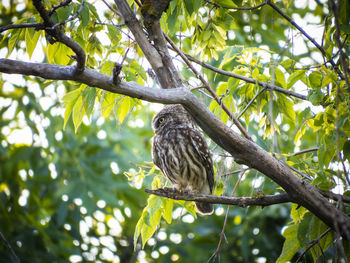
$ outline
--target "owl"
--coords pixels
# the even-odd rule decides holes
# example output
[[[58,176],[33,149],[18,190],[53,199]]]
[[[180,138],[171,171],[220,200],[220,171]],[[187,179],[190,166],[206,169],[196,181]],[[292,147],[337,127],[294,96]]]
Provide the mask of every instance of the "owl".
[[[162,109],[152,120],[152,127],[155,133],[152,146],[152,155],[154,164],[159,168],[162,173],[173,185],[178,191],[188,191],[193,193],[208,194],[212,194],[214,182],[214,174],[212,161],[208,147],[202,135],[197,128],[192,118],[186,110],[180,105],[170,105]],[[208,203],[200,202],[195,203],[198,213],[205,214],[213,214],[213,205]]]

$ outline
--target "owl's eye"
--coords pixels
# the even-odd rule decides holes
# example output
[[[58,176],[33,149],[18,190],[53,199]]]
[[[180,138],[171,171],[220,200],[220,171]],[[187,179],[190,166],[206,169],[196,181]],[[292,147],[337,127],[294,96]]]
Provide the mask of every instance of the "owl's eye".
[[[158,122],[160,124],[164,122],[165,120],[165,118],[163,117],[159,119]]]

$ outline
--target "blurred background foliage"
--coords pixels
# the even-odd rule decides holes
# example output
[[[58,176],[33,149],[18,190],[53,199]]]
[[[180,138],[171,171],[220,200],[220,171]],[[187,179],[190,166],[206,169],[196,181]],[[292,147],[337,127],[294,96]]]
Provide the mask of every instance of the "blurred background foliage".
[[[146,243],[134,240],[135,228],[149,197],[142,189],[151,187],[153,179],[160,175],[153,171],[150,152],[152,132],[150,125],[152,117],[161,107],[67,81],[44,81],[38,78],[1,74],[0,80],[0,231],[3,236],[0,241],[0,262],[34,262],[206,262],[215,252],[223,225],[226,206],[216,205],[215,215],[204,217],[189,214],[191,204],[175,202],[171,225],[162,220]],[[308,97],[306,102],[277,92],[270,93],[262,90],[260,86],[243,82],[203,68],[202,72],[225,104],[236,114],[242,113],[241,121],[255,141],[266,150],[309,176],[313,184],[324,190],[348,191],[349,185],[345,173],[350,155],[349,93],[334,71],[323,66],[323,59],[317,49],[269,6],[250,11],[234,10],[230,7],[255,6],[263,1],[229,1],[173,0],[161,21],[163,29],[183,51],[215,67],[262,81],[269,81],[285,89],[296,91]],[[302,211],[288,204],[267,207],[231,208],[220,255],[221,262],[269,262],[295,260],[325,226],[306,211]],[[122,73],[123,80],[151,86],[157,83],[148,72],[148,65],[121,19],[108,9],[102,1],[87,1],[77,20],[65,24],[65,32],[81,45],[88,55],[87,66],[109,75],[115,61],[120,62],[125,57]],[[72,64],[71,51],[61,44],[48,45],[43,32],[30,29],[18,29],[1,32],[0,57],[60,64]],[[275,3],[320,42],[327,51],[327,58],[339,59],[332,13],[325,1],[285,1]],[[208,140],[214,158],[218,188],[225,195],[230,196],[239,176],[240,166],[234,163],[232,158]],[[0,2],[0,26],[41,21],[30,1],[11,0]],[[253,196],[283,192],[276,184],[256,171],[249,170],[244,174],[234,196]],[[324,260],[345,257],[337,243],[330,247],[333,236],[327,235],[327,241],[306,255],[305,262],[316,260],[320,253]],[[345,52],[349,56],[349,6],[343,0],[340,14],[341,34]],[[225,123],[232,125],[217,103],[197,89],[194,93]],[[66,20],[79,9],[82,1],[74,1],[68,6],[59,8],[52,18],[58,21]],[[188,87],[201,86],[193,73],[178,62],[177,66]],[[320,150],[298,155],[292,153],[317,146]],[[48,8],[60,3],[52,0],[45,2]],[[139,15],[139,9],[133,1],[128,2]],[[262,93],[244,110],[258,92]],[[281,254],[284,238],[288,241]]]

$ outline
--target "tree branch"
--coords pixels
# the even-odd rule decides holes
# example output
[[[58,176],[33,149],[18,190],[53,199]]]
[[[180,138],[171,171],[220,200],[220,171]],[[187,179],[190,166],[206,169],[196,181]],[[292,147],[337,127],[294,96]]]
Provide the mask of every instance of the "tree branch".
[[[272,84],[270,84],[266,82],[258,81],[254,79],[237,74],[217,68],[209,64],[203,62],[187,54],[185,54],[188,59],[193,62],[222,75],[242,80],[248,83],[257,84],[260,86],[265,88],[271,91],[271,90],[275,91],[304,100],[307,100],[307,96],[297,93],[293,91],[287,90]]]
[[[115,0],[116,5],[122,16],[127,26],[130,30],[134,36],[137,42],[157,76],[161,86],[163,89],[172,88],[178,88],[178,83],[174,83],[173,79],[169,72],[163,63],[162,58],[156,49],[152,46],[144,32],[140,23],[133,12],[128,4],[125,0]]]
[[[214,204],[234,205],[242,207],[253,206],[268,206],[283,203],[287,203],[292,201],[288,194],[267,195],[260,197],[232,197],[222,196],[208,195],[188,193],[181,193],[177,191],[167,191],[162,188],[153,190],[145,189],[145,192],[159,196],[165,197],[177,200],[184,200],[189,201],[204,202]]]
[[[307,39],[311,41],[317,49],[321,52],[323,56],[327,58],[327,54],[325,50],[308,34],[297,24],[288,16],[280,9],[270,0],[268,0],[268,5],[270,6],[276,11],[285,19],[291,24],[304,35]],[[344,76],[338,67],[333,60],[333,59],[330,58],[328,61],[332,66],[338,74],[340,78],[344,80]]]
[[[65,35],[59,28],[55,28],[55,24],[51,19],[49,13],[46,9],[41,0],[33,0],[33,4],[37,10],[44,21],[44,24],[46,28],[45,31],[46,32],[52,37],[56,40],[64,44],[73,50],[76,55],[77,62],[76,71],[78,73],[84,72],[86,57],[85,52],[81,46],[71,38]]]
[[[0,27],[0,33],[1,33],[7,30],[13,29],[30,28],[35,28],[35,30],[45,29],[45,25],[42,23],[26,23],[24,24],[13,24],[7,25]]]
[[[299,178],[291,169],[261,148],[261,147],[239,135],[223,123],[193,94],[189,90],[182,88],[160,90],[160,89],[142,86],[134,82],[120,82],[117,86],[113,82],[112,77],[104,75],[90,69],[86,69],[80,74],[75,74],[75,66],[64,66],[41,63],[31,63],[5,59],[0,59],[0,72],[14,74],[31,75],[53,80],[71,80],[88,85],[92,87],[97,87],[109,91],[152,102],[168,104],[182,104],[195,118],[198,124],[209,137],[241,163],[257,170],[269,177],[284,189],[288,194],[292,201],[303,206],[313,213],[334,230],[339,232],[346,240],[350,240],[350,218],[341,211],[335,207],[322,196],[318,189]]]

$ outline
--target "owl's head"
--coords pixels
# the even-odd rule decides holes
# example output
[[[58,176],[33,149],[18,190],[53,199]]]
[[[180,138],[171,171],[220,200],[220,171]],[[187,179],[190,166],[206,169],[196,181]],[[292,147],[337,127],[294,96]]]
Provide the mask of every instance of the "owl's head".
[[[180,127],[184,127],[188,126],[190,127],[194,127],[194,123],[192,118],[184,108],[184,107],[178,104],[174,105],[170,105],[163,108],[159,113],[155,115],[152,121],[152,127],[155,133],[158,133],[165,130]]]

